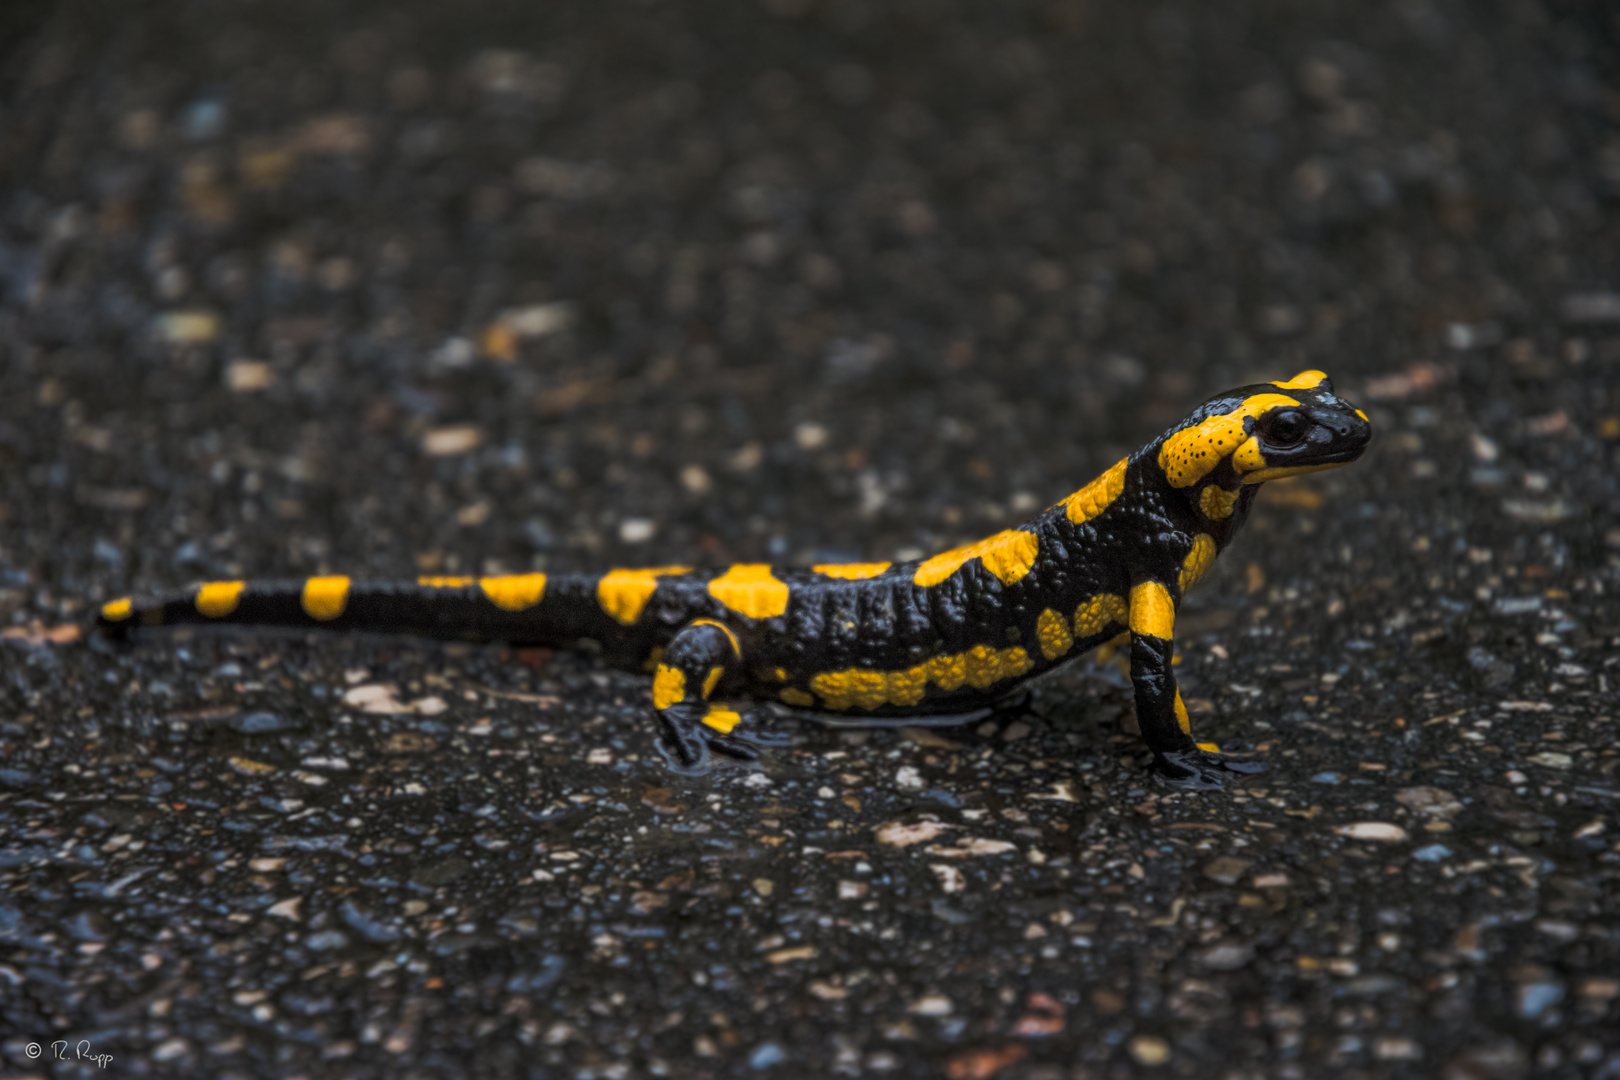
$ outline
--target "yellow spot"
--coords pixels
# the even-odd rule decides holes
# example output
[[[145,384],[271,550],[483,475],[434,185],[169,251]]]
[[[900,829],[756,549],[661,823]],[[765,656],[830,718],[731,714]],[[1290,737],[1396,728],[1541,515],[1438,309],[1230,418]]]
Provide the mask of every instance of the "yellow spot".
[[[1013,647],[999,650],[992,646],[978,645],[968,651],[966,680],[969,685],[979,689],[984,689],[996,682],[1026,672],[1033,666],[1026,651],[1021,647]]]
[[[975,558],[1004,584],[1010,585],[1022,579],[1032,568],[1039,549],[1039,539],[1031,532],[1015,529],[1007,530],[975,543],[936,555],[919,565],[913,576],[914,583],[921,586],[933,586],[945,580],[964,564]]]
[[[1166,640],[1173,639],[1175,606],[1165,586],[1157,582],[1149,581],[1133,586],[1130,595],[1129,628],[1133,634],[1151,636]]]
[[[688,566],[669,566],[663,567],[631,569],[614,568],[597,583],[598,606],[623,625],[632,625],[637,621],[657,587],[657,579],[661,576],[688,573],[692,568]]]
[[[1235,503],[1240,492],[1236,490],[1229,491],[1215,484],[1210,484],[1200,493],[1200,508],[1204,515],[1212,520],[1224,520],[1232,514]]]
[[[1194,538],[1191,549],[1184,560],[1178,583],[1179,592],[1184,596],[1204,575],[1216,559],[1217,549],[1214,539],[1209,534],[1201,533]]]
[[[734,654],[740,658],[741,654],[740,644],[736,636],[729,627],[722,623],[711,619],[697,619],[692,622],[690,626],[714,626],[721,630],[729,640]],[[785,673],[782,678],[786,678]]]
[[[774,577],[768,564],[739,564],[733,566],[724,574],[710,582],[708,588],[710,595],[731,610],[750,618],[758,619],[779,616],[786,611],[790,591],[788,585]]]
[[[779,695],[781,701],[788,705],[807,709],[815,704],[815,699],[811,694],[796,688],[789,687],[782,690]]]
[[[1190,734],[1191,726],[1189,715],[1178,688],[1174,700],[1174,712],[1178,725],[1183,733]]]
[[[1283,389],[1312,389],[1322,384],[1328,378],[1326,374],[1317,370],[1308,370],[1298,374],[1288,381],[1275,381],[1271,384]]]
[[[1074,638],[1068,622],[1063,616],[1051,609],[1045,609],[1038,618],[1036,636],[1043,655],[1048,661],[1068,653],[1073,645]]]
[[[811,689],[822,697],[828,707],[840,709],[855,706],[865,709],[875,709],[887,703],[888,699],[885,672],[866,669],[848,669],[843,671],[816,674],[811,680]]]
[[[725,671],[721,666],[713,666],[705,678],[702,688],[702,698],[707,701]]]
[[[900,671],[889,672],[885,674],[888,701],[893,705],[907,706],[916,704],[922,700],[925,695],[928,678],[928,666],[924,664]]]
[[[479,578],[479,586],[488,599],[504,611],[522,611],[539,603],[545,591],[547,576],[540,573]]]
[[[302,591],[301,602],[303,610],[312,618],[322,621],[330,621],[342,615],[346,607],[350,589],[350,579],[346,576],[326,576],[307,578]]]
[[[1000,649],[981,644],[961,654],[936,657],[909,669],[888,672],[859,668],[816,674],[811,681],[811,688],[829,709],[876,709],[887,704],[907,706],[921,701],[930,682],[949,693],[965,684],[982,689],[1002,680],[1024,674],[1034,665],[1022,647]],[[792,704],[799,704],[784,691],[782,698]]]
[[[1179,489],[1190,486],[1204,477],[1248,438],[1243,422],[1278,406],[1298,406],[1293,398],[1277,394],[1258,394],[1248,398],[1230,412],[1208,418],[1200,423],[1169,436],[1164,442],[1158,458],[1159,464],[1171,486]]]
[[[1213,742],[1199,742],[1195,744],[1199,749],[1211,753],[1221,754],[1220,746]]]
[[[240,596],[245,587],[245,582],[241,581],[206,582],[200,586],[194,600],[194,606],[199,613],[210,618],[224,618],[234,612],[238,605]]]
[[[1128,459],[1122,459],[1100,476],[1084,487],[1064,499],[1060,504],[1065,506],[1069,521],[1079,524],[1098,516],[1123,492]]]
[[[129,619],[133,613],[132,597],[125,597],[104,604],[101,609],[101,615],[105,620],[114,622]]]
[[[474,584],[476,578],[470,577],[435,576],[424,576],[417,579],[417,586],[428,588],[463,588]]]
[[[1128,616],[1128,609],[1124,598],[1116,594],[1101,594],[1080,605],[1076,610],[1073,618],[1074,634],[1077,640],[1089,639],[1107,632],[1112,626],[1125,626]]]
[[[1354,410],[1357,416],[1361,418],[1366,423],[1370,424],[1370,417],[1365,412],[1358,408]]]
[[[875,563],[827,564],[818,564],[811,568],[814,572],[831,577],[848,580],[857,580],[870,578],[880,575],[893,564],[889,562]]]
[[[655,709],[662,710],[684,699],[686,692],[684,673],[678,669],[660,663],[657,668],[653,684],[653,701]]]
[[[721,705],[711,705],[702,719],[702,723],[724,734],[729,734],[741,720],[740,714],[734,710]]]
[[[772,674],[777,681],[787,681],[790,675],[784,667],[778,667],[773,670]]]

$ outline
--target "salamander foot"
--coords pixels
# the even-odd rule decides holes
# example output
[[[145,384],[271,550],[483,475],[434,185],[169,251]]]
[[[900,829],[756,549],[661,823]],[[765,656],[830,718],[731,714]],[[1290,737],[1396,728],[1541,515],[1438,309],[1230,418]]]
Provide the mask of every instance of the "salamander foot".
[[[1206,791],[1222,789],[1227,774],[1251,775],[1265,771],[1265,763],[1257,760],[1232,758],[1220,753],[1194,748],[1155,755],[1155,775],[1160,782],[1179,790]]]
[[[755,739],[737,734],[724,734],[703,723],[701,719],[679,715],[680,705],[658,713],[662,732],[655,745],[671,770],[682,775],[699,776],[707,774],[717,766],[716,757],[744,766],[756,767],[761,755]],[[767,743],[773,741],[768,737],[757,741]]]

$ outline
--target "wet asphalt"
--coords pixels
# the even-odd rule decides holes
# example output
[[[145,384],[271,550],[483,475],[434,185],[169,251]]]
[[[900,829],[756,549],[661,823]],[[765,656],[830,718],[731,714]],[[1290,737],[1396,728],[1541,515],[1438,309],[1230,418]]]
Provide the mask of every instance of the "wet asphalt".
[[[0,1066],[3,1076],[878,1076],[1021,1080],[1620,1077],[1620,28],[1602,3],[942,2],[293,3],[8,6],[0,66]],[[1125,681],[1112,663],[1078,665],[1040,686],[1026,707],[965,729],[833,731],[782,720],[763,769],[679,778],[653,752],[647,681],[573,655],[380,639],[162,634],[113,650],[82,633],[97,602],[208,578],[492,572],[647,564],[909,558],[999,529],[1070,491],[1214,391],[1321,367],[1375,420],[1375,447],[1353,468],[1269,486],[1247,531],[1182,610],[1178,673],[1199,732],[1254,752],[1270,768],[1218,795],[1175,794],[1148,777]]]

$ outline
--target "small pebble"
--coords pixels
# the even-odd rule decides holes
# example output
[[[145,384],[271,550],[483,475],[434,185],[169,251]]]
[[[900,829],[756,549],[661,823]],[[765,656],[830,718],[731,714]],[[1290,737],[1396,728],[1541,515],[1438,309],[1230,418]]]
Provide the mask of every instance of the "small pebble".
[[[1164,1064],[1170,1059],[1171,1051],[1169,1043],[1162,1038],[1150,1035],[1136,1035],[1128,1042],[1128,1050],[1131,1057],[1137,1064],[1145,1066],[1155,1066]]]

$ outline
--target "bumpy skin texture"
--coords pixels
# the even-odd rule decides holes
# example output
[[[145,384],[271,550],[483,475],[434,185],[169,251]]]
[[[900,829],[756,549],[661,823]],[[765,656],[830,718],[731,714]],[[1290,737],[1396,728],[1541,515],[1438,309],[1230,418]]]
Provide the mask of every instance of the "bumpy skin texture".
[[[1241,388],[1212,398],[1183,421],[1029,523],[923,561],[788,568],[746,563],[718,570],[675,567],[612,570],[603,575],[517,575],[494,578],[424,578],[413,584],[367,584],[333,576],[288,583],[210,582],[183,596],[153,601],[118,600],[103,606],[100,626],[115,635],[135,627],[198,623],[283,626],[423,635],[442,639],[570,646],[592,640],[617,667],[654,671],[653,698],[662,729],[661,747],[677,769],[702,770],[712,751],[747,760],[756,754],[750,741],[731,733],[743,717],[720,701],[737,696],[855,717],[939,716],[974,712],[1005,698],[1024,683],[1129,630],[1131,669],[1141,730],[1162,777],[1183,787],[1219,787],[1223,770],[1249,770],[1193,740],[1170,665],[1175,611],[1182,597],[1240,530],[1260,481],[1347,464],[1362,453],[1372,434],[1366,415],[1337,397],[1321,372],[1305,372],[1291,380]]]

